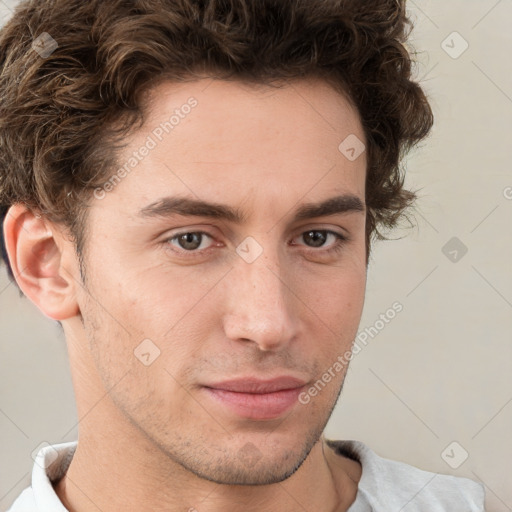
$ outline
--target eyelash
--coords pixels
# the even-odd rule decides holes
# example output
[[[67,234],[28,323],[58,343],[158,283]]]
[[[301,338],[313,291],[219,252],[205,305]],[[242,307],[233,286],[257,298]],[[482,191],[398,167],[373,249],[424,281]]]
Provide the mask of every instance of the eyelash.
[[[299,237],[310,232],[319,232],[333,235],[336,239],[335,243],[327,249],[309,247],[306,251],[308,253],[320,255],[328,255],[340,253],[349,239],[349,238],[335,231],[323,229],[310,229],[312,230],[307,230],[298,235]],[[204,235],[212,239],[214,238],[209,233],[202,231],[185,231],[176,234],[168,238],[163,241],[167,250],[169,250],[175,253],[177,252],[181,255],[185,254],[192,257],[204,255],[206,253],[211,252],[209,251],[215,247],[208,247],[207,249],[199,250],[197,249],[191,250],[168,248],[171,246],[170,242],[177,239],[182,236],[188,234],[195,234]]]

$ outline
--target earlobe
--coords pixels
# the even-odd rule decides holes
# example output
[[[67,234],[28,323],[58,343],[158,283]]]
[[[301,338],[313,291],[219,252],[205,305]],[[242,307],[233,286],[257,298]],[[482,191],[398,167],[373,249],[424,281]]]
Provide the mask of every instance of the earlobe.
[[[23,292],[47,317],[56,320],[63,320],[79,314],[75,291],[77,285],[71,269],[64,268],[64,262],[68,262],[71,246],[71,242],[65,240],[61,233],[42,216],[35,213],[22,204],[14,204],[9,210],[4,222],[4,238],[8,256],[16,281]]]

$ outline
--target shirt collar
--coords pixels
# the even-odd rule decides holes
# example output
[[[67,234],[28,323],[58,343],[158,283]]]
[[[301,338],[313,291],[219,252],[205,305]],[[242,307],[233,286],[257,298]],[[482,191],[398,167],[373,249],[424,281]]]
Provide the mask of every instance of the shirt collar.
[[[63,505],[56,493],[53,487],[53,483],[58,481],[66,472],[71,462],[77,446],[77,441],[52,445],[46,444],[36,455],[32,473],[32,488],[36,502],[37,510],[50,510],[53,512],[67,512],[67,510]]]

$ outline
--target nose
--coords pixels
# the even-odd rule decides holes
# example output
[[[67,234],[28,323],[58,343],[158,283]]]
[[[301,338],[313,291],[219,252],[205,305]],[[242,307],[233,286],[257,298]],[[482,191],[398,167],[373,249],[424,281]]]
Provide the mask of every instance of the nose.
[[[280,265],[270,265],[271,259],[267,256],[262,255],[256,261],[249,263],[241,259],[237,261],[227,280],[226,287],[227,307],[224,319],[224,329],[228,338],[236,342],[252,342],[262,351],[277,351],[286,347],[297,335],[298,323],[297,301],[290,288],[289,273],[284,274],[280,269]]]

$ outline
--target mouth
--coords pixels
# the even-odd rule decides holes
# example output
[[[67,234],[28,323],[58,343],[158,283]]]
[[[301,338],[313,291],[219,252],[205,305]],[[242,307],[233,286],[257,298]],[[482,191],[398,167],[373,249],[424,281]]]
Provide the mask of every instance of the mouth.
[[[306,382],[297,378],[289,376],[280,376],[269,380],[258,379],[249,377],[230,380],[203,386],[203,389],[209,398],[229,412],[245,419],[258,420],[266,420],[275,419],[282,415],[298,403],[298,396],[306,386]]]

